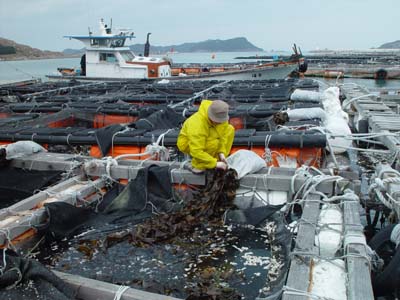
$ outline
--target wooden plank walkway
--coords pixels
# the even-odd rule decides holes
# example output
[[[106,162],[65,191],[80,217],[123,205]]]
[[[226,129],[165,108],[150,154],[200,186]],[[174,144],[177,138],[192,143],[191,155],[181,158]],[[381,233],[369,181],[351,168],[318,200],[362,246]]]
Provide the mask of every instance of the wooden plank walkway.
[[[380,114],[391,115],[395,114],[384,102],[380,100],[378,101],[376,96],[372,96],[370,92],[364,88],[360,86],[356,85],[348,85],[340,87],[346,97],[346,100],[350,100],[356,98],[360,98],[350,103],[346,106],[347,108],[351,107],[359,114],[362,119],[367,119],[370,115]]]
[[[95,300],[106,300],[115,299],[116,294],[120,288],[120,286],[113,284],[84,277],[76,275],[69,274],[57,271],[53,271],[56,275],[69,285],[76,293],[76,299]],[[162,295],[143,291],[136,289],[128,288],[122,295],[119,299],[124,300],[181,300],[181,299],[169,296]]]
[[[17,158],[12,161],[13,167],[37,170],[59,170],[69,172],[73,174],[84,174],[90,176],[101,176],[107,174],[107,161],[90,157],[67,154],[49,153],[39,153],[21,158]],[[109,173],[113,179],[126,179],[130,180],[136,178],[138,170],[144,167],[156,164],[160,166],[169,166],[171,170],[171,177],[172,183],[180,183],[196,185],[205,185],[205,175],[196,175],[187,170],[181,169],[180,163],[176,162],[149,161],[127,160],[120,160],[117,165],[109,165]],[[290,191],[292,178],[297,169],[285,168],[266,168],[255,174],[246,175],[241,181],[241,185],[250,186],[255,188],[279,191]],[[352,189],[359,190],[359,183],[355,178],[354,173],[342,171],[339,175],[349,179],[349,181],[341,181],[342,185],[349,184]],[[319,190],[329,195],[334,191],[334,183],[330,182],[323,182],[318,186]],[[301,187],[308,178],[297,176],[294,182],[295,192]],[[83,164],[91,160],[91,163],[85,165]]]
[[[358,197],[352,199],[350,198],[345,200],[343,204],[344,222],[344,228],[345,232],[344,237],[344,253],[346,257],[346,265],[348,276],[348,281],[347,296],[348,300],[356,300],[360,299],[367,300],[373,300],[374,298],[371,282],[369,259],[366,250],[366,241],[363,232],[363,226],[361,225],[359,212],[360,204],[355,201]]]
[[[355,116],[354,119],[361,120],[366,120],[368,124],[369,133],[376,133],[377,135],[382,134],[378,136],[374,139],[383,143],[390,150],[398,153],[398,158],[400,158],[400,136],[394,136],[389,134],[400,134],[400,115],[391,109],[382,99],[378,99],[374,96],[369,96],[369,91],[359,86],[350,85],[341,87],[342,90],[348,99],[353,99],[359,97],[363,97],[353,101],[348,105],[353,108]]]
[[[306,199],[293,253],[287,280],[283,294],[282,300],[307,300],[313,298],[312,294],[313,284],[313,270],[314,264],[319,252],[315,244],[315,238],[317,225],[320,212],[320,203],[314,200],[319,200],[320,196],[310,195]],[[374,300],[371,281],[369,259],[366,250],[366,241],[363,232],[363,227],[360,221],[358,197],[351,193],[351,196],[344,200],[342,207],[344,222],[344,242],[343,251],[345,258],[346,271],[348,280],[347,291],[347,300]]]
[[[288,277],[286,284],[288,290],[283,292],[282,300],[307,300],[310,298],[305,295],[298,295],[291,293],[291,289],[307,293],[311,290],[312,281],[313,255],[317,254],[314,244],[317,224],[320,211],[320,203],[314,200],[319,200],[320,196],[312,194],[306,198],[311,201],[305,201],[303,212],[298,230],[295,246],[293,252],[302,252],[309,253],[309,255],[295,255],[292,259],[290,265]]]
[[[354,108],[355,119],[367,120],[368,124],[368,129],[369,133],[373,133],[377,135],[374,139],[380,142],[391,151],[396,154],[397,164],[400,164],[400,115],[398,112],[400,108],[398,104],[395,110],[391,109],[385,102],[385,98],[378,100],[374,97],[368,96],[369,91],[359,86],[355,86],[354,85],[341,87],[347,98],[351,99],[356,97],[365,96],[351,103],[353,110]],[[396,201],[393,208],[396,212],[400,212],[400,202]],[[400,100],[399,95],[391,97],[386,96],[389,100],[389,102],[395,99]]]
[[[77,201],[78,196],[84,198],[89,196],[97,192],[107,184],[104,179],[98,179],[94,181],[77,181],[81,177],[75,177],[46,190],[45,190],[7,208],[0,211],[0,247],[4,247],[7,243],[12,241],[23,234],[31,230],[37,225],[42,224],[45,220],[45,209],[42,207],[35,209],[40,203],[41,207],[46,202],[60,201],[72,204]]]
[[[359,121],[365,119],[368,123],[369,132],[372,133],[383,134],[398,133],[400,130],[400,115],[396,113],[380,99],[378,100],[376,96],[371,96],[369,91],[359,86],[350,85],[341,87],[341,89],[349,100],[351,101],[347,107],[353,109],[355,115],[354,119]],[[388,136],[380,136],[375,139],[381,142],[389,149],[393,151],[400,151],[400,141],[398,137]],[[359,99],[352,101],[350,100],[357,98]],[[358,124],[354,124],[356,128]]]

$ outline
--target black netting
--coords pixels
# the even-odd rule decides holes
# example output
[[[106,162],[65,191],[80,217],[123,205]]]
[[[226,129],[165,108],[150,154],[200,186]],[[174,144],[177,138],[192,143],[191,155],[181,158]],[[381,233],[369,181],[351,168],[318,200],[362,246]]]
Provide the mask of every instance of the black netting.
[[[111,147],[113,143],[113,139],[115,135],[115,134],[119,132],[125,128],[124,126],[117,124],[113,124],[115,125],[110,125],[100,129],[96,130],[95,133],[96,140],[99,147],[103,156],[106,156]]]
[[[282,221],[276,214],[278,207],[238,212],[233,205],[237,183],[234,170],[225,174],[218,172],[207,172],[207,183],[205,188],[197,192],[188,193],[192,196],[185,200],[173,198],[167,167],[152,167],[139,171],[137,178],[128,184],[126,188],[121,190],[117,187],[111,191],[97,208],[101,212],[95,213],[87,209],[80,209],[71,206],[65,209],[65,204],[50,203],[46,205],[50,221],[47,231],[59,240],[69,237],[68,245],[57,244],[61,251],[57,254],[52,253],[51,258],[43,259],[44,263],[55,262],[55,268],[61,271],[118,284],[123,284],[148,291],[191,299],[238,299],[244,295],[250,300],[260,295],[260,290],[268,285],[269,290],[266,294],[275,293],[282,285],[288,258],[287,250],[290,243],[290,237],[284,228]],[[273,259],[278,259],[282,266],[281,272],[270,281],[269,266]],[[270,246],[275,243],[279,250],[272,255]],[[44,255],[51,244],[47,244],[42,250]],[[266,224],[275,229],[269,232]],[[238,219],[237,215],[246,217]],[[181,200],[186,204],[181,205]]]
[[[91,235],[98,237],[104,235],[103,232],[107,232],[122,228],[129,227],[140,222],[149,217],[152,216],[152,212],[171,212],[177,204],[172,197],[172,188],[170,184],[170,179],[168,167],[161,167],[154,165],[147,168],[139,170],[136,178],[130,182],[126,187],[119,185],[110,190],[102,200],[100,204],[96,205],[95,211],[91,208],[76,207],[66,203],[59,203],[57,202],[44,204],[48,215],[48,223],[40,228],[41,230],[51,234],[57,240],[71,237],[79,230],[92,227],[96,229]]]
[[[0,208],[7,207],[15,203],[32,195],[34,191],[42,189],[60,179],[61,171],[39,171],[4,167],[0,169]]]
[[[184,120],[183,116],[177,113],[172,109],[166,106],[161,106],[157,107],[149,108],[146,110],[142,110],[142,118],[130,125],[138,129],[146,129],[150,130],[159,129],[168,129],[178,127]],[[146,112],[151,114],[146,116]]]
[[[20,257],[8,250],[5,252],[1,251],[0,259],[3,263],[4,255],[6,263],[4,270],[0,275],[0,299],[5,300],[31,300],[35,299],[46,300],[68,300],[75,299],[74,295],[74,291],[50,271],[37,261]]]

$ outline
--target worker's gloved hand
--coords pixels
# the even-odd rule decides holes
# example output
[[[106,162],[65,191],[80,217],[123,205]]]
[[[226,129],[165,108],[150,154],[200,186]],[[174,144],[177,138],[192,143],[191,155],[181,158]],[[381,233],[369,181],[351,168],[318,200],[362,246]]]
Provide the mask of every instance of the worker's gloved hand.
[[[283,125],[287,122],[289,121],[289,117],[287,113],[288,112],[278,112],[273,115],[273,120],[276,125]]]
[[[216,167],[216,169],[227,170],[227,164],[224,162],[217,162]]]
[[[223,163],[227,164],[226,158],[224,154],[223,153],[219,153],[219,161],[221,162],[225,162]]]

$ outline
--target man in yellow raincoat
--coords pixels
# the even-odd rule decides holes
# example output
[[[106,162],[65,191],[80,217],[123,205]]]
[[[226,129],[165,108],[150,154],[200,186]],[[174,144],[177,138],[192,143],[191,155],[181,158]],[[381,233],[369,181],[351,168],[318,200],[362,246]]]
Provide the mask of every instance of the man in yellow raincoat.
[[[225,157],[229,155],[233,142],[235,132],[233,126],[228,123],[229,117],[229,105],[223,101],[219,100],[212,101],[208,100],[202,100],[199,110],[185,121],[178,137],[177,144],[179,150],[184,153],[189,154],[192,158],[192,169],[194,173],[200,172],[209,169],[217,168],[226,170],[227,168]]]

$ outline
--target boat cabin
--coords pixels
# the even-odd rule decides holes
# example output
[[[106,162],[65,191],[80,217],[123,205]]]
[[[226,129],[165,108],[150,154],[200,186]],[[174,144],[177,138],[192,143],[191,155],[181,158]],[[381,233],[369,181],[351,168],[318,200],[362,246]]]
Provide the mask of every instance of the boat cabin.
[[[171,77],[171,71],[170,62],[161,58],[137,56],[131,51],[129,47],[125,46],[125,40],[134,38],[133,32],[125,29],[119,30],[116,34],[112,34],[110,29],[101,19],[100,24],[100,35],[93,35],[90,31],[88,36],[65,36],[76,39],[84,43],[86,50],[85,54],[81,59],[82,74],[89,77],[108,78],[125,78],[129,79],[136,78],[141,79],[167,77]]]

